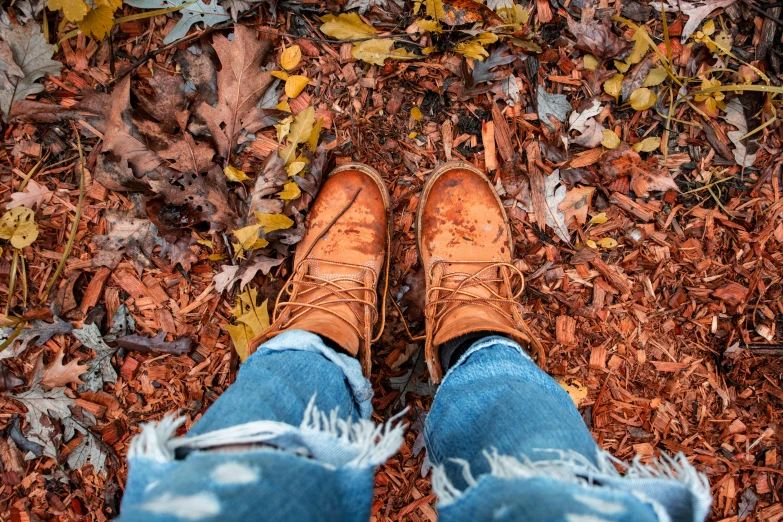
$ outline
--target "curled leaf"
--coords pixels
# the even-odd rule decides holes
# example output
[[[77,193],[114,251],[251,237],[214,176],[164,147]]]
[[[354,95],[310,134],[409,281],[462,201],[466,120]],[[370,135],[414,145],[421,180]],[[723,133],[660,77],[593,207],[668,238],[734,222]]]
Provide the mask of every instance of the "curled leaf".
[[[232,166],[228,166],[223,169],[224,173],[229,180],[235,182],[239,182],[244,181],[249,179],[245,172]]]

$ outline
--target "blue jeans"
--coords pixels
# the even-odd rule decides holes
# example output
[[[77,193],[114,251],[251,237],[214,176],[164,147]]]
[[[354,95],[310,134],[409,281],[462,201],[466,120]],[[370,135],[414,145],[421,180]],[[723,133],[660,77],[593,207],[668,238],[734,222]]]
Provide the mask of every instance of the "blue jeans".
[[[183,438],[172,436],[181,422],[172,417],[145,426],[130,446],[128,478],[120,521],[328,521],[365,522],[370,518],[374,468],[394,454],[402,443],[404,427],[397,417],[377,426],[370,420],[372,391],[356,360],[328,348],[318,336],[300,330],[281,334],[264,345],[241,367],[238,378]],[[507,520],[581,522],[628,521],[702,522],[708,514],[711,501],[708,481],[681,455],[644,466],[638,462],[622,465],[597,446],[566,391],[539,369],[519,345],[505,338],[493,336],[476,341],[444,377],[425,423],[425,438],[428,454],[433,463],[433,489],[440,499],[437,507],[441,521]]]

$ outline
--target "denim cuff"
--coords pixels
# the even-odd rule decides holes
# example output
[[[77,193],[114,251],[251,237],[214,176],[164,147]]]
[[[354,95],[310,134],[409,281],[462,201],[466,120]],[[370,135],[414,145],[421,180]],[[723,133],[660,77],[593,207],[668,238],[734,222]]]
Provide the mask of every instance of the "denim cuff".
[[[505,337],[497,335],[491,335],[483,338],[475,342],[458,360],[448,371],[446,375],[441,382],[441,386],[445,383],[446,379],[458,368],[464,364],[470,356],[480,350],[497,346],[505,346],[513,349],[520,353],[524,358],[532,362],[531,356],[517,343]]]

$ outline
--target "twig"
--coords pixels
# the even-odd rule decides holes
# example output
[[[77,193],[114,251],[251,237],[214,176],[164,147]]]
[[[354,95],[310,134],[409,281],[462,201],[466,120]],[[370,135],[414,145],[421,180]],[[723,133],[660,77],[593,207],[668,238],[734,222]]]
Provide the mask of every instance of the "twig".
[[[82,211],[83,201],[85,193],[85,179],[83,151],[78,130],[73,122],[70,122],[76,136],[80,162],[80,179],[79,183],[80,191],[73,223],[69,237],[62,257],[49,283],[43,293],[40,300],[41,304],[45,302],[52,288],[63,270],[72,249],[77,233]]]

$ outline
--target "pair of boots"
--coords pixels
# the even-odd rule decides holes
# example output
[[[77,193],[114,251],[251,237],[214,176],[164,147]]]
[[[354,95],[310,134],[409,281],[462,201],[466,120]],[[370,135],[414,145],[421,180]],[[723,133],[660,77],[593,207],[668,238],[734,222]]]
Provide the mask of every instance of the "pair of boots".
[[[533,352],[541,366],[544,361],[544,352],[539,342],[526,326],[518,300],[524,288],[523,274],[512,264],[514,247],[508,219],[499,197],[484,173],[466,162],[449,162],[434,170],[423,188],[416,216],[417,246],[426,281],[425,324],[425,354],[431,378],[436,384],[444,375],[438,349],[449,341],[474,332],[496,333],[510,337]],[[371,344],[376,323],[383,322],[385,305],[378,302],[377,288],[390,248],[389,218],[390,196],[379,173],[367,165],[353,163],[340,166],[330,173],[308,213],[305,236],[296,249],[293,272],[278,298],[270,328],[250,342],[251,353],[261,344],[284,331],[296,329],[312,332],[329,340],[360,360],[365,375],[369,376],[371,367]]]

